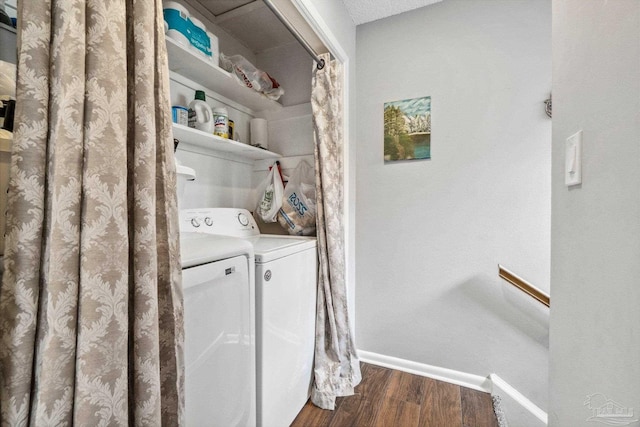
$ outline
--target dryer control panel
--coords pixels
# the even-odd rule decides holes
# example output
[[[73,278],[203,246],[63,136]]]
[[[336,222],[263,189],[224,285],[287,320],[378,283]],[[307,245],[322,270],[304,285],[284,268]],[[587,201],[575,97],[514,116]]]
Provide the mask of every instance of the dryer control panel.
[[[250,237],[259,235],[260,231],[255,220],[247,209],[227,208],[203,208],[199,209],[186,209],[180,211],[180,232],[193,232],[240,237]]]

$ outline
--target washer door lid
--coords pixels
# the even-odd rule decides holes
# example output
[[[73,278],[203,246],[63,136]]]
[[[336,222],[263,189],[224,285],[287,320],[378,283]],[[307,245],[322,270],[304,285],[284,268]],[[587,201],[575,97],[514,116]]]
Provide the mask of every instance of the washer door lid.
[[[277,259],[302,251],[316,247],[316,239],[312,237],[292,236],[264,235],[249,239],[253,244],[256,262],[268,262]]]

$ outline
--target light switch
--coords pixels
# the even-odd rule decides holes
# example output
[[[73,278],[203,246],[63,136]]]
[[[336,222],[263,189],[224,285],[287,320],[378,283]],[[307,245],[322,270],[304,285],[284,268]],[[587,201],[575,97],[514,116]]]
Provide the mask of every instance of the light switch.
[[[571,186],[581,184],[582,180],[582,132],[581,130],[567,138],[565,145],[565,186]]]

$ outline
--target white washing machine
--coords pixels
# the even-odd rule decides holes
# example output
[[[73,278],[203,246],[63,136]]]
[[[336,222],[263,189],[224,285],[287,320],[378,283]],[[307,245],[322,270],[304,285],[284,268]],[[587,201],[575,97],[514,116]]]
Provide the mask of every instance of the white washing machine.
[[[315,323],[317,284],[317,258],[315,238],[293,236],[261,234],[255,221],[247,210],[233,208],[207,208],[181,211],[181,224],[190,224],[201,232],[241,237],[252,244],[255,256],[257,377],[257,425],[263,427],[289,426],[309,398],[313,378],[313,363],[315,343]]]
[[[255,301],[254,258],[253,247],[246,240],[230,237],[187,232],[181,225],[181,252],[184,299],[185,347],[185,413],[186,425],[195,427],[208,426],[256,426],[255,329]]]

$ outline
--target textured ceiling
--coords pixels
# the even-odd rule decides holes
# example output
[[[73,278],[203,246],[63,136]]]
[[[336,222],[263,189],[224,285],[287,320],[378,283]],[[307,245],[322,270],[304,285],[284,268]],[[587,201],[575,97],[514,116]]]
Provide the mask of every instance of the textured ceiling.
[[[442,1],[443,0],[342,0],[345,5],[355,24],[358,25],[373,21],[394,15]]]

